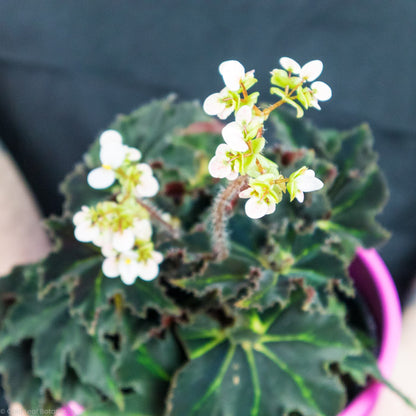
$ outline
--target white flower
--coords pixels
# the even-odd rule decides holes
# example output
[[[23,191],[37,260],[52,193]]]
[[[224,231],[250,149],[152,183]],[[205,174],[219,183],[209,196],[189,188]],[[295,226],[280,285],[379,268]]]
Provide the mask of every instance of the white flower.
[[[286,70],[294,74],[299,74],[301,70],[301,66],[294,60],[288,57],[281,57],[279,61],[280,65]]]
[[[100,158],[102,165],[101,167],[93,169],[88,175],[87,180],[90,186],[95,189],[105,189],[112,185],[116,179],[114,170],[121,166],[126,157],[126,146],[123,146],[121,136],[116,130],[106,130],[100,137]]]
[[[321,73],[323,69],[323,65],[322,61],[318,60],[314,60],[307,63],[301,67],[296,61],[290,58],[286,57],[282,57],[279,61],[280,65],[286,70],[296,75],[299,75],[303,80],[308,81],[313,81],[318,78]]]
[[[91,210],[87,206],[83,206],[80,211],[75,214],[73,218],[73,222],[75,226],[74,234],[76,239],[81,242],[92,242],[98,236],[100,232],[99,227],[93,224]]]
[[[120,276],[121,280],[127,285],[132,285],[139,276],[142,280],[149,281],[155,279],[159,272],[159,263],[163,262],[163,257],[161,253],[156,251],[152,251],[147,259],[139,261],[138,258],[138,253],[134,251],[128,251],[119,255],[106,258],[102,265],[102,270],[104,275],[110,278],[114,278]]]
[[[96,246],[101,247],[102,254],[106,257],[110,257],[118,253],[126,252],[131,250],[134,246],[136,241],[136,231],[135,224],[133,224],[133,227],[129,227],[123,230],[119,231],[113,231],[109,229],[104,230],[100,230],[99,235],[92,241]]]
[[[221,144],[217,147],[215,155],[210,161],[208,167],[209,172],[213,177],[218,178],[226,178],[229,180],[235,180],[238,176],[238,163],[236,160],[233,166],[230,156],[231,148],[225,144]]]
[[[319,110],[321,109],[318,103],[318,101],[325,101],[329,100],[332,96],[332,91],[330,87],[325,83],[320,81],[316,81],[311,84],[311,90],[312,100],[311,105],[315,108]]]
[[[131,147],[124,145],[126,146],[123,146],[125,150],[125,156],[128,161],[133,162],[139,161],[141,158],[141,153],[138,149]]]
[[[314,60],[307,63],[303,66],[302,67],[299,76],[303,79],[307,81],[313,81],[319,77],[322,72],[323,68],[323,63],[319,60]]]
[[[219,71],[223,78],[225,84],[228,89],[232,91],[237,91],[241,88],[240,84],[245,75],[245,69],[243,65],[239,62],[235,60],[229,60],[222,62],[219,66]]]
[[[152,233],[152,229],[150,221],[146,219],[136,219],[133,224],[134,233],[137,239],[143,241],[147,241],[151,239]]]
[[[77,212],[74,216],[73,221],[76,226],[74,232],[75,237],[78,241],[85,242],[91,242],[102,249],[103,255],[108,256],[115,252],[124,252],[132,249],[135,243],[136,238],[135,229],[131,227],[120,231],[114,232],[109,229],[102,229],[97,225],[93,225],[90,212],[88,207],[83,207],[81,211]]]
[[[113,256],[106,257],[102,264],[102,271],[105,276],[110,278],[114,278],[119,276],[120,275],[118,263],[119,260],[115,255]]]
[[[205,100],[203,104],[203,108],[205,112],[209,115],[213,116],[217,116],[223,120],[227,118],[233,112],[235,108],[235,104],[234,100],[230,96],[227,89],[225,88],[218,93],[215,93],[208,96]]]
[[[121,253],[126,252],[132,249],[135,243],[136,238],[135,233],[133,228],[130,227],[123,230],[119,231],[113,233],[112,240],[112,246],[114,250]]]
[[[139,264],[137,260],[137,252],[132,251],[128,251],[117,256],[109,257],[104,260],[102,266],[102,270],[104,275],[110,278],[114,278],[120,276],[121,280],[127,285],[132,285],[135,281],[138,276],[139,268]]]
[[[100,146],[113,145],[121,145],[122,143],[122,137],[121,135],[118,131],[110,129],[105,131],[100,135]]]
[[[282,67],[288,71],[300,77],[304,81],[313,81],[319,77],[323,69],[323,63],[319,60],[314,60],[307,63],[301,68],[297,62],[290,58],[286,57],[282,57],[279,61]],[[320,81],[316,81],[311,84],[310,88],[306,88],[308,98],[303,97],[306,101],[305,107],[311,106],[319,110],[321,109],[319,105],[318,101],[328,101],[332,96],[332,92],[330,87],[325,83]]]
[[[139,270],[138,274],[141,279],[146,281],[150,281],[155,279],[159,273],[159,265],[163,260],[163,255],[159,252],[153,251],[149,259],[139,262]]]
[[[233,150],[240,152],[246,152],[249,148],[245,140],[244,140],[248,125],[252,119],[252,108],[246,105],[240,108],[236,113],[235,117],[236,121],[230,123],[225,126],[222,130],[222,135],[224,140],[231,148]]]
[[[308,169],[304,167],[290,175],[289,180],[287,184],[287,189],[291,196],[292,201],[295,197],[301,204],[304,200],[304,192],[310,192],[315,191],[320,189],[324,186],[323,182],[319,179],[315,177],[315,173],[312,169]]]
[[[95,189],[103,189],[107,188],[113,184],[115,180],[115,175],[112,169],[108,166],[104,166],[99,168],[94,169],[88,174],[87,181],[90,186]]]
[[[85,205],[81,207],[81,211],[76,212],[74,216],[73,217],[73,222],[75,226],[81,225],[87,222],[90,226],[92,222],[92,214],[89,207]]]
[[[141,174],[139,179],[139,183],[136,186],[134,192],[136,196],[140,198],[145,197],[152,197],[156,195],[159,190],[159,184],[157,180],[153,175],[151,167],[148,164],[142,163],[137,165],[138,168]]]
[[[255,219],[261,218],[265,215],[271,214],[275,211],[276,207],[276,203],[273,199],[259,193],[258,189],[250,187],[239,193],[239,198],[249,198],[245,205],[245,211],[248,217]]]
[[[113,231],[109,229],[100,229],[99,233],[93,241],[93,242],[96,246],[100,247],[104,256],[109,256],[114,252],[113,243],[112,245],[113,239]]]

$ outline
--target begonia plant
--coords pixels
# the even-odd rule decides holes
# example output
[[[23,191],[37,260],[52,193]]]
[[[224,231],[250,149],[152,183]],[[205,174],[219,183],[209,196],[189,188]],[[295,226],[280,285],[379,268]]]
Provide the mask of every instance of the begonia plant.
[[[285,56],[271,73],[271,93],[279,99],[270,105],[259,104],[259,92],[250,92],[258,80],[236,60],[225,61],[218,67],[225,86],[205,99],[202,108],[198,102],[177,103],[174,97],[152,102],[127,116],[120,116],[99,137],[62,185],[65,200],[63,216],[50,218],[46,223],[55,246],[50,255],[39,263],[15,268],[10,275],[0,279],[0,371],[8,400],[20,402],[26,409],[59,410],[60,414],[152,416],[274,416],[283,415],[336,416],[358,388],[364,388],[369,377],[383,380],[375,361],[377,346],[371,326],[355,322],[347,305],[353,302],[355,312],[365,309],[356,294],[348,269],[357,247],[381,244],[389,235],[375,220],[387,197],[385,182],[379,169],[371,132],[366,124],[348,131],[320,130],[301,118],[305,111],[331,98],[331,87],[318,79],[324,67],[317,59],[302,66]]]

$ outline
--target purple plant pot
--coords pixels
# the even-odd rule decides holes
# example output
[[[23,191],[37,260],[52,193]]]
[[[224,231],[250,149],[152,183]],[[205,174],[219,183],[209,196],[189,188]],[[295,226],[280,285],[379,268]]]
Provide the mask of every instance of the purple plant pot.
[[[397,291],[391,276],[385,264],[375,249],[362,249],[357,250],[356,257],[349,269],[357,289],[367,302],[378,326],[380,345],[380,351],[377,362],[380,370],[384,377],[390,377],[399,346],[401,333],[401,309]],[[378,398],[383,387],[381,383],[373,382],[350,403],[338,416],[369,416]]]

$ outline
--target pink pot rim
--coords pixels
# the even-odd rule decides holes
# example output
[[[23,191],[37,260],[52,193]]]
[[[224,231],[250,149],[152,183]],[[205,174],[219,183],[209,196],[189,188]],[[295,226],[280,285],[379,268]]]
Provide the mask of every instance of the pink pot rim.
[[[402,324],[400,302],[394,282],[385,264],[375,249],[367,249],[359,248],[356,253],[356,257],[350,267],[350,273],[358,290],[367,301],[377,323],[379,327],[380,339],[380,352],[377,360],[379,368],[384,377],[389,377],[392,372],[400,342]],[[368,416],[373,408],[383,387],[381,383],[373,382],[352,401],[338,416]]]

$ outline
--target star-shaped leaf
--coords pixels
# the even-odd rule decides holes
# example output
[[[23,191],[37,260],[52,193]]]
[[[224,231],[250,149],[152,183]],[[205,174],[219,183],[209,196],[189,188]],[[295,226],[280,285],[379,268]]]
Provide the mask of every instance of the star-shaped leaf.
[[[297,412],[301,415],[310,416],[322,415],[331,416],[341,410],[346,400],[344,388],[338,377],[331,373],[330,365],[342,361],[354,352],[359,353],[361,348],[351,332],[347,328],[343,319],[343,313],[336,309],[323,312],[306,312],[302,310],[303,295],[298,291],[292,295],[292,303],[283,308],[276,307],[261,316],[251,314],[249,327],[225,331],[206,327],[191,326],[181,333],[189,350],[190,362],[177,372],[173,382],[169,398],[167,416],[185,415],[193,416],[213,415],[224,416],[285,415],[291,412]]]

